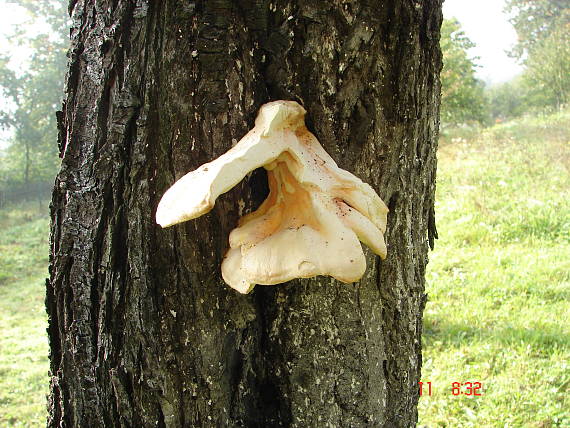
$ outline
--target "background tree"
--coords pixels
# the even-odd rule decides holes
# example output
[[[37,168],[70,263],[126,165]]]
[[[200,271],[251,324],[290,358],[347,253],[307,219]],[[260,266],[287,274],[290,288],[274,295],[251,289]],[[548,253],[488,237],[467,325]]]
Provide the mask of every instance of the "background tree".
[[[59,164],[56,144],[57,128],[54,113],[61,101],[63,90],[63,78],[67,61],[65,56],[68,46],[68,22],[66,14],[66,0],[44,0],[36,1],[14,0],[10,2],[24,8],[29,12],[31,21],[20,26],[11,38],[14,43],[33,53],[25,69],[14,70],[6,55],[0,61],[0,84],[5,98],[0,115],[0,126],[10,131],[11,136],[8,147],[1,154],[0,181],[6,183],[52,180],[56,173]],[[43,23],[45,27],[45,32],[36,31]]]
[[[506,11],[512,15],[511,21],[514,26],[518,36],[518,43],[511,53],[523,62],[526,68],[523,74],[523,80],[527,88],[526,104],[530,107],[554,106],[558,108],[568,103],[570,96],[570,2],[563,0],[508,0]]]
[[[493,120],[504,120],[519,116],[528,111],[528,87],[522,76],[517,76],[511,80],[486,87],[485,93],[488,99],[489,113]]]
[[[52,199],[51,258],[47,297],[51,359],[50,427],[148,426],[169,427],[225,426],[270,427],[277,426],[408,427],[416,424],[421,360],[422,310],[425,302],[424,277],[428,247],[435,234],[433,213],[439,98],[441,1],[437,0],[370,2],[300,0],[254,1],[209,0],[205,1],[79,0],[70,3],[74,23],[65,101],[59,133],[62,164]],[[218,268],[239,215],[256,207],[268,192],[265,173],[260,170],[220,198],[210,214],[163,231],[154,223],[154,211],[163,193],[178,177],[221,154],[250,129],[260,105],[274,99],[296,99],[308,109],[308,126],[339,165],[373,185],[390,208],[387,232],[389,256],[382,262],[367,251],[368,270],[362,280],[349,286],[325,277],[293,281],[279,286],[258,287],[249,295],[240,295],[223,284]]]
[[[475,58],[470,58],[468,50],[476,45],[469,39],[461,29],[460,23],[455,19],[445,19],[441,29],[441,48],[443,55],[443,69],[441,75],[442,94],[441,105],[441,119],[443,124],[456,125],[470,121],[483,122],[487,117],[487,109],[484,91],[484,83],[475,77]]]
[[[516,30],[518,37],[518,41],[511,53],[519,59],[523,59],[531,53],[541,42],[550,37],[553,32],[559,31],[561,27],[565,27],[569,23],[570,17],[570,5],[567,0],[507,0],[505,10],[511,17],[510,21]]]
[[[558,108],[568,104],[570,97],[570,23],[553,29],[547,37],[536,43],[525,62],[526,67],[523,77],[528,88],[528,104],[532,106],[554,106]]]

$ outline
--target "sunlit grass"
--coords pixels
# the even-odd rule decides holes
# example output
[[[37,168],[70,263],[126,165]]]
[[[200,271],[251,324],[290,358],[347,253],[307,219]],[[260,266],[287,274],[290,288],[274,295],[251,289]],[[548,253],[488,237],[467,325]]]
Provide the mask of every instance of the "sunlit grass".
[[[570,320],[570,175],[568,171],[570,155],[570,114],[562,113],[557,115],[504,124],[480,132],[444,138],[439,155],[437,216],[440,239],[432,255],[427,276],[429,300],[424,315],[424,351],[423,382],[432,382],[433,395],[420,398],[420,425],[434,427],[543,427],[570,426]],[[483,395],[478,397],[452,394],[451,383],[479,380],[483,385]]]
[[[48,250],[48,220],[46,212],[40,213],[37,205],[25,205],[0,212],[0,427],[32,427],[45,426],[46,416],[46,398],[48,383],[48,348],[46,332],[46,315],[44,307],[45,281],[47,274]]]

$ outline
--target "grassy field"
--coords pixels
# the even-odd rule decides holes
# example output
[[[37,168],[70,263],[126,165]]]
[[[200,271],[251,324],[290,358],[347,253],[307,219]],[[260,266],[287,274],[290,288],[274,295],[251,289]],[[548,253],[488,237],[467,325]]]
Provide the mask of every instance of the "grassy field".
[[[45,203],[42,212],[36,203],[19,207],[13,210],[0,210],[0,427],[36,427],[45,426],[46,416],[46,396],[48,389],[48,347],[46,331],[46,315],[44,307],[45,279],[47,275],[48,251],[48,221]]]
[[[431,427],[570,427],[570,176],[570,116],[569,112],[548,117],[512,121],[477,133],[468,130],[441,138],[438,168],[438,200],[436,209],[440,238],[431,256],[427,279],[428,302],[425,312],[423,382],[432,382],[432,395],[420,398],[420,425]],[[482,396],[452,395],[452,382],[482,382]]]
[[[570,426],[570,323],[570,173],[570,113],[510,122],[483,131],[457,130],[442,139],[439,157],[437,214],[440,237],[432,254],[428,272],[429,300],[425,312],[423,381],[432,383],[432,396],[423,395],[420,401],[420,427],[534,427],[541,428]],[[0,426],[44,426],[48,376],[46,322],[43,300],[47,261],[47,221],[35,205],[0,213]],[[452,382],[482,382],[482,396],[453,396]]]

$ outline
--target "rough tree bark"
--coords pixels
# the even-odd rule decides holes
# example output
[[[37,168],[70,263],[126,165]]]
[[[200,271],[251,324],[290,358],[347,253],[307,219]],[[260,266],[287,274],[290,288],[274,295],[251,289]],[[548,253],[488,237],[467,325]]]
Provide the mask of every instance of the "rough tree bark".
[[[58,116],[62,165],[53,193],[50,277],[46,286],[51,354],[50,427],[240,427],[362,427],[366,426],[407,427],[416,424],[421,357],[421,327],[428,245],[435,233],[433,214],[441,57],[438,44],[441,15],[441,0],[328,1],[308,0],[71,0],[73,24],[65,104]],[[162,194],[178,177],[225,152],[251,128],[259,105],[274,99],[294,99],[308,110],[308,126],[339,165],[371,184],[391,208],[387,230],[388,258],[382,262],[366,249],[368,268],[361,282],[349,285],[322,277],[273,286],[257,286],[251,295],[240,295],[222,283],[219,266],[239,214],[254,209],[268,192],[264,172],[258,170],[218,201],[212,213],[164,231],[154,223],[154,212]]]

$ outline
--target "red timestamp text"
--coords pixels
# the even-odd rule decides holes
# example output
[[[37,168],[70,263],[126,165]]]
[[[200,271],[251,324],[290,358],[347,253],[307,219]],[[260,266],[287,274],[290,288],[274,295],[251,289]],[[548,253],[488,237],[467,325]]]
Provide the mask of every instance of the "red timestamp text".
[[[429,396],[433,395],[432,394],[432,383],[430,382],[420,382],[422,381],[418,382],[419,386],[419,395],[422,396],[425,394]],[[425,386],[425,390],[424,392],[424,388]]]
[[[468,382],[453,382],[451,391],[454,396],[464,395],[469,396],[482,396],[482,382],[472,382],[466,381]]]
[[[476,382],[467,381],[463,382],[451,382],[451,389],[446,388],[446,390],[454,396],[479,396],[483,395],[482,383],[477,381]],[[419,396],[432,396],[434,388],[432,386],[432,382],[425,382],[422,381],[418,382],[419,388]]]

